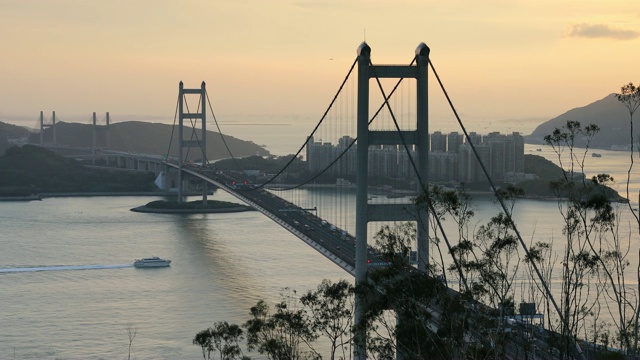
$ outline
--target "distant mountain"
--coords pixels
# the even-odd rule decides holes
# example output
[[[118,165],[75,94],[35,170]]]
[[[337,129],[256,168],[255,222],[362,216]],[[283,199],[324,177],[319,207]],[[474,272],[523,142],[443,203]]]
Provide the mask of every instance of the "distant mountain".
[[[15,125],[10,124],[0,121],[0,137],[12,139],[22,137],[26,137],[32,132],[27,129],[23,127]]]
[[[0,155],[4,154],[5,150],[11,146],[8,139],[24,138],[28,137],[31,132],[27,129],[23,127],[10,124],[6,123],[0,121]]]
[[[172,125],[131,121],[110,124],[109,149],[113,150],[155,155],[164,155],[168,152],[170,156],[178,157],[178,125],[174,129]],[[61,145],[88,148],[92,147],[93,139],[93,132],[92,125],[86,124],[58,122],[56,126],[56,144]],[[224,139],[235,157],[241,157],[259,154],[264,156],[269,155],[269,151],[250,141],[241,140],[230,136],[225,135]],[[207,159],[211,161],[229,157],[228,152],[218,132],[207,131],[206,141],[207,153]],[[107,137],[106,126],[97,126],[96,139],[96,147],[107,149]],[[202,157],[199,148],[183,149],[184,154],[189,154],[188,160],[198,160]],[[52,128],[45,128],[44,141],[52,143],[53,133]],[[40,134],[34,134],[29,137],[29,142],[35,144],[39,143]],[[184,139],[190,139],[192,133],[191,128],[184,126]],[[199,136],[193,137],[193,141],[200,141]]]
[[[525,142],[530,143],[539,144],[544,142],[543,137],[550,134],[557,128],[561,128],[570,120],[575,121],[579,121],[583,127],[592,124],[598,125],[600,130],[591,143],[591,148],[610,149],[620,149],[630,146],[630,141],[629,130],[630,132],[629,114],[627,108],[615,98],[615,94],[610,94],[604,98],[586,106],[573,109],[540,125],[534,130],[532,134],[525,137]],[[640,122],[634,118],[634,127],[635,139],[637,142]],[[584,146],[585,142],[579,139],[578,146]],[[635,116],[640,118],[640,112]]]

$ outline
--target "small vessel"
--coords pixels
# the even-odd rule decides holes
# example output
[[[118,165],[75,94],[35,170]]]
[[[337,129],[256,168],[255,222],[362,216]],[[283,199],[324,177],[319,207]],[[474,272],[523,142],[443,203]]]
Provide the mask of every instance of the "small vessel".
[[[144,268],[161,267],[165,267],[170,266],[171,260],[162,259],[158,257],[152,257],[148,258],[136,259],[134,262],[134,266],[137,268]]]
[[[602,157],[602,155],[598,153],[592,153],[592,157]]]

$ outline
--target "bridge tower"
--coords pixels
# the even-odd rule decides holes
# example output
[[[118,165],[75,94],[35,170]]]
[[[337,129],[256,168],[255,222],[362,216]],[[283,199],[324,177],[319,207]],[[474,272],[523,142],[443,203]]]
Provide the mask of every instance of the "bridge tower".
[[[45,128],[52,128],[52,141],[53,145],[57,145],[56,136],[56,120],[55,111],[53,111],[52,116],[52,124],[44,124],[44,122],[43,111],[40,111],[40,146],[42,146],[44,142],[44,134]]]
[[[179,84],[179,99],[178,103],[179,125],[179,161],[178,184],[178,201],[183,202],[183,148],[189,148],[193,147],[201,149],[202,157],[202,167],[206,166],[207,159],[206,154],[206,86],[204,80],[201,84],[201,89],[185,89],[182,80]],[[185,140],[183,132],[184,119],[196,120],[201,119],[201,131],[196,140]],[[190,113],[185,113],[185,94],[193,94],[200,95],[200,103],[201,105],[200,112]],[[203,181],[203,204],[207,204],[207,182]]]
[[[110,149],[110,116],[109,112],[106,112],[106,148],[109,149]]]
[[[97,141],[97,129],[96,112],[93,112],[92,119],[92,165],[96,166],[95,165],[95,157]]]
[[[429,148],[428,123],[428,91],[427,74],[430,50],[423,42],[415,49],[416,65],[372,65],[371,60],[371,49],[364,41],[358,48],[357,143],[356,238],[356,259],[355,274],[356,286],[367,282],[367,226],[369,222],[380,221],[417,221],[418,270],[425,271],[428,264],[429,253],[427,212],[423,210],[419,211],[409,204],[368,204],[368,190],[369,146],[380,145],[401,145],[416,145],[418,176],[426,186]],[[409,131],[370,131],[368,126],[369,120],[369,83],[372,78],[416,78],[416,129]],[[366,329],[359,325],[364,319],[366,303],[364,296],[356,295],[355,322],[356,326],[354,358],[358,360],[366,360]],[[418,180],[418,191],[423,191]]]

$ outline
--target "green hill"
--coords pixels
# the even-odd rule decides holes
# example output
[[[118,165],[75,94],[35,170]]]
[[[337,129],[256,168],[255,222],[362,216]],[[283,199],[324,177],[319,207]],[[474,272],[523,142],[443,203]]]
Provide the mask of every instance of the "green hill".
[[[540,179],[547,180],[557,180],[563,176],[563,172],[561,168],[554,163],[548,160],[541,156],[537,155],[529,154],[524,154],[524,167],[525,173],[537,175]]]
[[[131,172],[117,172],[87,169],[77,161],[60,155],[40,147],[32,145],[25,145],[21,147],[10,147],[0,159],[0,196],[22,196],[46,192],[54,193],[61,192],[118,192],[151,191],[155,189],[154,181],[155,177],[153,173]]]
[[[20,126],[10,124],[0,121],[0,138],[7,138],[11,139],[25,137],[29,136],[32,133],[27,129]]]
[[[113,150],[154,155],[164,155],[168,152],[170,156],[178,157],[178,128],[171,125],[133,121],[110,124],[109,149]],[[92,147],[93,137],[93,125],[87,124],[58,122],[56,126],[56,140],[57,144],[66,146],[88,148]],[[263,156],[270,155],[267,150],[250,141],[246,141],[225,135],[224,138],[234,156],[241,157],[259,154]],[[211,161],[230,157],[218,132],[207,131],[206,141],[207,149],[207,159]],[[101,148],[107,148],[107,135],[106,126],[97,126],[96,139],[96,147]],[[184,153],[189,153],[188,160],[199,160],[202,156],[198,148],[184,149]],[[48,142],[52,141],[52,128],[46,128],[44,138]],[[192,129],[185,126],[183,130],[185,139],[191,138]],[[39,134],[34,134],[29,138],[30,143],[39,143]],[[193,137],[194,142],[197,137]]]
[[[610,94],[604,98],[588,105],[570,110],[565,113],[539,125],[532,134],[525,137],[528,143],[540,144],[544,143],[544,136],[551,134],[557,128],[561,128],[566,125],[567,121],[579,121],[583,127],[592,124],[599,125],[600,131],[590,144],[592,148],[610,149],[614,146],[619,148],[623,148],[630,145],[630,139],[629,132],[630,128],[628,111],[626,107],[616,99],[615,94]],[[584,147],[585,143],[582,139],[577,139],[577,146]]]
[[[23,138],[28,137],[31,133],[29,130],[23,127],[10,124],[6,123],[0,121],[0,155],[4,154],[4,151],[11,146],[9,142],[10,139]]]
[[[529,154],[525,154],[524,159],[524,165],[525,173],[536,174],[539,178],[535,180],[529,180],[518,183],[516,186],[524,190],[524,194],[528,196],[539,197],[553,198],[557,196],[566,197],[570,194],[565,192],[553,190],[551,184],[563,178],[563,172],[561,168],[552,162],[546,159],[541,156]],[[582,190],[586,193],[603,193],[606,197],[612,201],[626,201],[616,191],[606,186],[593,184],[590,180],[586,180],[588,191]],[[582,183],[580,179],[576,179],[576,189],[583,189]]]

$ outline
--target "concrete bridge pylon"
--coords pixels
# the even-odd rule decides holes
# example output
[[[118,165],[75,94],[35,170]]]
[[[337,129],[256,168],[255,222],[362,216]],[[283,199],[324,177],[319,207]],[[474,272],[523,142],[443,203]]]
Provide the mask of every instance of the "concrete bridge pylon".
[[[416,149],[417,177],[420,181],[416,181],[419,193],[427,183],[429,146],[428,123],[428,69],[430,48],[422,42],[415,50],[415,65],[372,65],[371,60],[371,49],[365,41],[357,49],[358,60],[357,129],[357,151],[356,230],[356,251],[355,276],[356,286],[367,283],[367,257],[368,223],[376,221],[417,221],[417,238],[418,270],[423,271],[427,270],[429,256],[428,229],[428,215],[426,211],[409,204],[399,204],[404,208],[400,209],[398,204],[368,204],[368,191],[369,147],[379,145],[414,145]],[[397,79],[412,78],[416,80],[416,110],[415,129],[406,131],[369,131],[370,80],[381,78],[393,78]],[[362,326],[366,310],[366,300],[364,295],[356,295],[355,316],[356,331],[354,339],[354,359],[359,360],[366,360],[366,329]],[[412,207],[413,212],[403,211],[407,206]],[[397,353],[397,358],[401,359],[403,354]]]
[[[200,148],[202,156],[201,167],[207,166],[206,146],[206,85],[203,80],[199,89],[185,89],[182,80],[179,84],[179,98],[178,105],[179,127],[179,142],[178,199],[179,203],[183,201],[183,162],[185,161],[183,153],[183,148]],[[199,137],[196,132],[196,140],[190,139],[184,139],[184,119],[201,120],[201,129]],[[193,113],[189,112],[188,106],[185,113],[186,98],[184,96],[188,94],[200,95],[200,109]],[[203,181],[203,205],[207,203],[208,183]],[[193,129],[194,132],[197,130]]]
[[[45,124],[44,121],[43,111],[40,111],[40,115],[39,119],[40,125],[40,146],[43,146],[44,142],[44,136],[45,128],[51,128],[52,130],[52,143],[54,146],[57,145],[56,132],[56,114],[54,110],[52,113],[52,123],[50,124]]]

